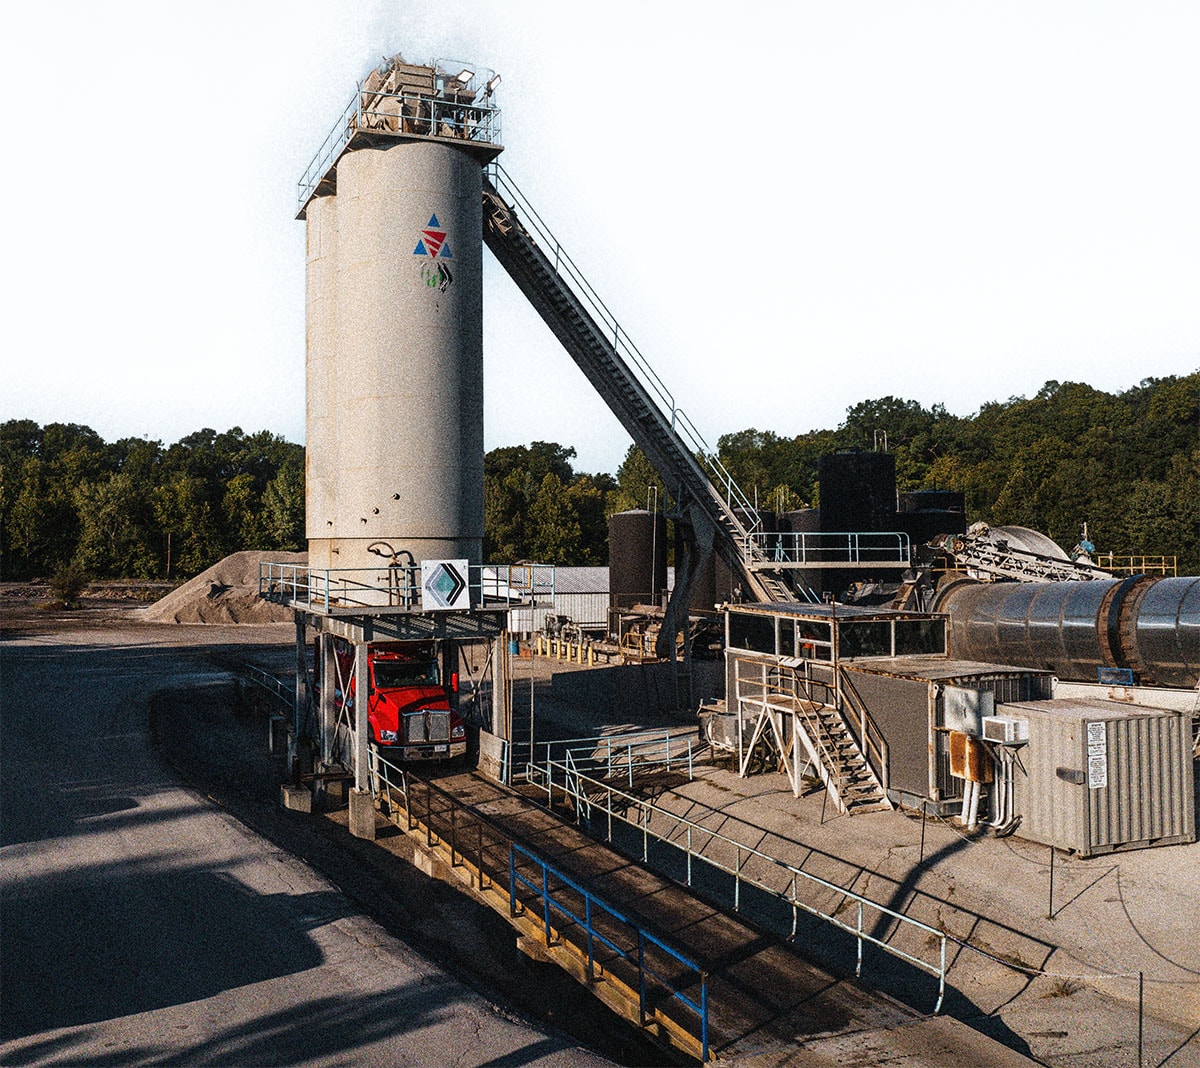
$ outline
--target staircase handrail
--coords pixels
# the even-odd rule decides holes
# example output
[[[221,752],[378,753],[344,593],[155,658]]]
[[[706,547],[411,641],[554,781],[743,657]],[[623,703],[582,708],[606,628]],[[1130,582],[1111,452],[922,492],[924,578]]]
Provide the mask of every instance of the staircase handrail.
[[[850,730],[856,737],[864,757],[873,770],[886,795],[889,785],[889,750],[887,742],[871,714],[866,704],[850,680],[844,667],[839,664],[836,669],[839,675],[839,689],[854,715],[842,717]],[[855,732],[856,718],[859,730]]]
[[[836,703],[836,691],[825,682],[813,679],[806,670],[802,675],[794,670],[777,671],[774,678],[779,682],[789,678],[792,684],[790,696],[811,740],[819,750],[823,767],[828,777],[835,781],[834,791],[839,807],[844,805],[842,798],[847,779],[845,771],[835,753],[830,750],[819,714],[820,708],[828,709],[840,715]],[[813,692],[813,685],[820,686],[825,692],[825,700],[818,699]],[[785,692],[783,688],[779,686],[779,692]]]
[[[825,682],[762,662],[762,676],[756,679],[751,675],[738,677],[738,689],[739,717],[743,708],[762,709],[779,706],[770,704],[773,696],[784,699],[787,709],[800,717],[809,741],[816,750],[818,776],[831,792],[840,808],[845,778],[834,753],[828,747],[818,713],[819,708],[835,709],[834,703],[827,698],[833,695],[833,689]],[[826,690],[826,700],[821,700],[814,696],[811,687],[814,683]],[[752,693],[743,695],[743,688],[762,691],[757,698]]]
[[[725,494],[723,502],[739,536],[745,537],[759,527],[757,511],[687,415],[675,403],[673,395],[646,358],[632,341],[550,229],[499,162],[487,164],[486,173],[496,191],[506,198],[510,198],[520,214],[520,221],[531,238],[536,237],[545,247],[543,251],[550,253],[556,272],[567,281],[575,295],[611,337],[612,348],[634,373],[637,380],[657,402],[661,414],[665,414],[669,425],[701,464],[708,468],[710,484],[719,485]],[[742,511],[750,525],[736,516],[735,508]]]

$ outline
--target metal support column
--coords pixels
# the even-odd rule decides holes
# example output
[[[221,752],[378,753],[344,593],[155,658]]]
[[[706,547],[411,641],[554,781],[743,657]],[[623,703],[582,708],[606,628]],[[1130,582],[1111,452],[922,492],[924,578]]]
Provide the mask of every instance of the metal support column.
[[[289,780],[296,782],[299,774],[298,762],[298,741],[302,727],[308,694],[307,679],[307,662],[306,617],[302,611],[294,611],[295,633],[296,670],[292,720],[288,736],[287,766]]]
[[[370,791],[369,758],[370,727],[368,718],[369,714],[370,676],[368,660],[369,643],[372,637],[372,627],[370,621],[364,621],[362,628],[362,639],[355,644],[355,667],[354,671],[356,691],[354,705],[354,760],[355,788],[361,791]]]
[[[320,736],[319,753],[321,764],[326,766],[332,757],[334,739],[336,727],[336,712],[334,694],[337,683],[337,668],[333,635],[327,631],[323,631],[320,636],[321,671],[319,721]]]
[[[509,714],[511,707],[511,688],[509,668],[509,652],[506,639],[509,632],[505,631],[493,641],[492,659],[493,671],[491,722],[490,731],[507,741],[511,739],[511,727]]]

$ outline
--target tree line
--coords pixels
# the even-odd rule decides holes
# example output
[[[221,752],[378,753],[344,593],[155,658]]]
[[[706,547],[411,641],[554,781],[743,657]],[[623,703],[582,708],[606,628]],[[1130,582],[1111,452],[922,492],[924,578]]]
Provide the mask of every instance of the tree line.
[[[887,397],[853,405],[839,429],[788,437],[751,429],[720,437],[719,456],[744,491],[756,493],[760,506],[779,511],[819,505],[818,462],[822,454],[843,449],[883,446],[895,455],[898,490],[945,489],[964,493],[968,521],[1035,528],[1068,549],[1078,542],[1085,521],[1091,538],[1102,552],[1177,556],[1180,574],[1200,574],[1200,371],[1186,376],[1143,380],[1137,387],[1111,394],[1080,383],[1050,381],[1032,398],[1016,397],[986,404],[972,417],[956,417],[937,404],[927,409],[916,401]]]
[[[192,577],[235,549],[294,550],[304,547],[304,448],[265,431],[247,435],[237,426],[223,433],[204,428],[165,448],[161,442],[132,437],[108,444],[87,425],[52,423],[44,427],[23,418],[0,423],[0,573],[8,580],[50,576],[68,565],[93,578],[174,579]]]
[[[719,457],[747,496],[774,512],[819,505],[818,465],[821,455],[844,449],[885,447],[895,456],[898,490],[945,489],[963,492],[969,521],[1031,526],[1068,548],[1078,541],[1083,523],[1102,552],[1177,556],[1181,574],[1200,574],[1200,371],[1187,376],[1145,380],[1127,391],[1110,394],[1079,383],[1048,382],[1035,396],[991,403],[969,418],[891,396],[855,404],[838,428],[790,436],[749,428],[718,440]],[[187,578],[236,549],[289,550],[304,548],[304,448],[267,432],[200,430],[171,445],[132,437],[108,444],[87,426],[12,420],[0,425],[0,575],[9,580],[45,576],[69,564],[94,577]],[[575,472],[575,449],[551,441],[493,449],[485,456],[485,560],[507,562],[525,559],[554,564],[607,564],[607,518],[616,511],[662,504],[660,479],[633,445],[615,474]]]

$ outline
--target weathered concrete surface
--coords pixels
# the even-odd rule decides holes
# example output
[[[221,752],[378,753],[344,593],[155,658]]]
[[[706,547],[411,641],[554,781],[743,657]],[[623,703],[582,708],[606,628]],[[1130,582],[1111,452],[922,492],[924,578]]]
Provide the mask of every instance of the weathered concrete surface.
[[[651,790],[658,805],[948,932],[967,944],[952,956],[947,1011],[1053,1068],[1138,1065],[1138,972],[1144,977],[1143,1065],[1200,1067],[1200,842],[1085,858],[1056,854],[1053,915],[1050,919],[1050,850],[1016,837],[970,836],[951,824],[890,811],[837,818],[820,791],[795,799],[783,775],[768,772],[743,779],[727,767],[704,767],[694,783],[656,782]],[[636,698],[629,708],[616,699],[599,715],[559,699],[561,664],[543,659],[517,670],[515,704],[527,708],[533,683],[538,737],[590,736],[649,725]],[[892,981],[875,967],[865,977],[904,998],[904,978]],[[680,729],[678,716],[659,719],[658,725]]]

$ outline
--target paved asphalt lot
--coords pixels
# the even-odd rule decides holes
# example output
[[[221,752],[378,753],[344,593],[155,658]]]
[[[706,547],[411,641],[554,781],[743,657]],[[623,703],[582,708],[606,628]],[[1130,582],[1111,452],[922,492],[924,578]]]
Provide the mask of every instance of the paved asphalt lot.
[[[200,645],[193,627],[112,627],[113,614],[101,610],[32,625],[7,612],[0,650],[2,796],[0,804],[0,1062],[11,1065],[245,1064],[470,1065],[604,1064],[609,1062],[489,1001],[392,937],[306,864],[277,849],[187,786],[160,760],[150,740],[148,714],[150,694],[172,686],[196,689],[228,682],[219,659],[256,642],[289,642],[291,627],[207,627]]]

